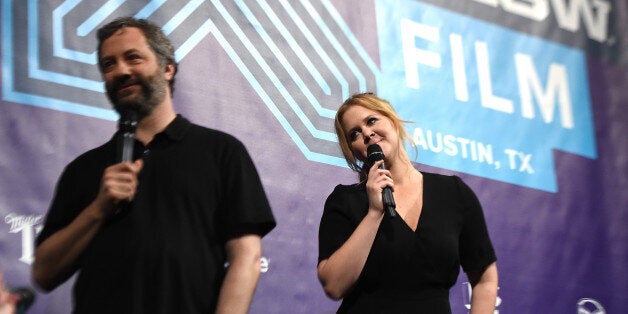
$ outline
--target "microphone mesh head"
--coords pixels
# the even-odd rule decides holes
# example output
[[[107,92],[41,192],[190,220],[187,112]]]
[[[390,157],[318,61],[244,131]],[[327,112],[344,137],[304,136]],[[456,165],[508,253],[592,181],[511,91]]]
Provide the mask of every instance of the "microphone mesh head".
[[[138,119],[138,115],[136,111],[135,110],[127,109],[129,110],[125,110],[120,113],[120,118],[118,124],[119,129],[124,132],[136,133],[135,132],[135,131],[137,127]]]
[[[381,160],[385,157],[381,148],[378,144],[372,144],[367,147],[367,157],[368,161],[371,165],[377,161]]]

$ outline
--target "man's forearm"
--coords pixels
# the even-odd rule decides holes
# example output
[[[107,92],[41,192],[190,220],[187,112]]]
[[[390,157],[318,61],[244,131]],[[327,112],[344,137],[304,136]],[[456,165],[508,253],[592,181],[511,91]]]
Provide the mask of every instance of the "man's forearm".
[[[38,246],[35,253],[35,260],[33,264],[32,273],[33,280],[41,288],[47,291],[50,291],[69,278],[75,270],[77,260],[80,255],[89,244],[100,228],[104,218],[93,208],[94,204],[91,204],[69,225],[55,233]]]
[[[247,313],[249,309],[260,275],[261,243],[261,237],[255,234],[245,234],[230,240],[226,243],[226,249],[229,262],[229,266],[219,295],[216,313],[223,314],[234,314]]]
[[[252,300],[260,275],[259,259],[255,265],[241,263],[241,265],[230,265],[222,286],[218,302],[216,313],[227,313],[232,314],[243,313],[247,313],[249,309]]]

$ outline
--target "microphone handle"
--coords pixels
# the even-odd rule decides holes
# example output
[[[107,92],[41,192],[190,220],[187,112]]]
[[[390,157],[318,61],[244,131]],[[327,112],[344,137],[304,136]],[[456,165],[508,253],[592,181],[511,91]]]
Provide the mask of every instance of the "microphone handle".
[[[118,140],[118,162],[133,162],[133,152],[134,148],[135,136],[134,132],[126,131],[120,134]],[[119,214],[124,211],[129,207],[129,201],[120,201],[114,214]]]
[[[396,205],[393,197],[392,192],[390,187],[385,187],[382,191],[382,201],[385,208],[389,213],[390,217],[395,217],[396,215]],[[379,167],[379,169],[386,169],[385,163],[382,163]]]
[[[382,192],[382,199],[384,206],[388,212],[391,217],[395,217],[396,215],[396,205],[394,201],[390,187],[385,187]]]
[[[132,162],[133,160],[133,152],[135,136],[133,132],[123,132],[122,135],[122,149],[120,158],[120,162],[128,162],[126,161]]]
[[[120,136],[118,140],[118,162],[133,162],[133,153],[135,138],[135,132],[137,128],[138,120],[138,113],[133,110],[125,110],[120,113],[120,119],[118,123],[119,130],[121,131]]]

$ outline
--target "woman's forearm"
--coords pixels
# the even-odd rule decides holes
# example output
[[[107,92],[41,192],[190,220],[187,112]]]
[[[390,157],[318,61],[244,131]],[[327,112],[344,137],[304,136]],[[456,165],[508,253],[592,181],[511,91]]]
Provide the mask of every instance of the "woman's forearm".
[[[321,261],[318,267],[318,277],[327,295],[331,298],[337,300],[343,298],[346,293],[356,282],[365,264],[384,213],[380,211],[370,211],[346,242],[326,260]]]

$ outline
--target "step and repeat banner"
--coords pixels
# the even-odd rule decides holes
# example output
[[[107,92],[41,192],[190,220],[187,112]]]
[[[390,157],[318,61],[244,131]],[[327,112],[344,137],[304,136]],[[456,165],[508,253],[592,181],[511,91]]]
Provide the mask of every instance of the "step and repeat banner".
[[[455,1],[367,0],[136,0],[1,0],[1,61],[0,214],[0,266],[8,287],[34,287],[29,278],[36,234],[40,231],[59,175],[66,164],[83,152],[107,141],[116,129],[117,114],[110,108],[96,63],[96,29],[119,15],[146,18],[160,25],[175,45],[179,70],[174,97],[175,109],[193,122],[233,134],[245,144],[257,166],[279,225],[263,241],[262,274],[250,313],[334,313],[339,303],[326,298],[316,276],[318,226],[325,200],[336,184],[357,182],[342,157],[333,128],[334,112],[345,98],[356,92],[371,91],[390,101],[404,120],[417,148],[408,147],[418,170],[460,175],[480,197],[497,254],[500,281],[496,313],[624,313],[628,308],[628,140],[628,4],[623,0],[459,0]],[[49,294],[38,292],[30,313],[66,313],[70,312],[72,279]],[[463,273],[450,292],[453,313],[468,313],[471,287]]]

